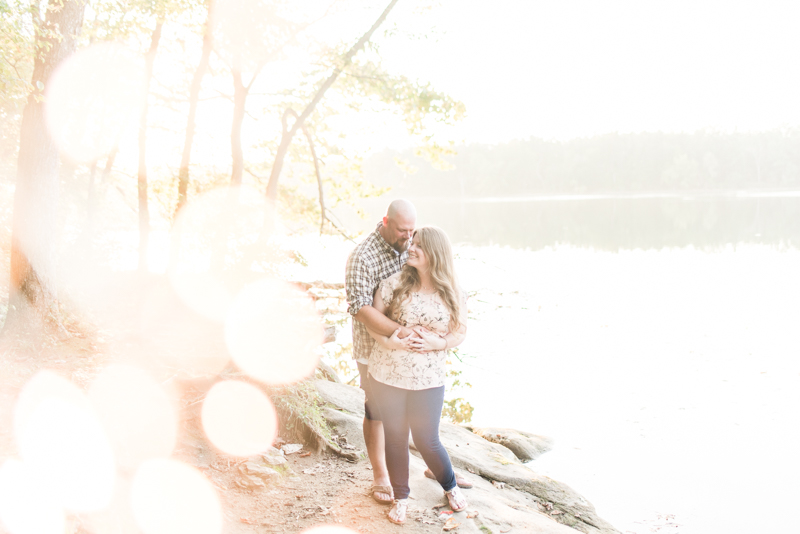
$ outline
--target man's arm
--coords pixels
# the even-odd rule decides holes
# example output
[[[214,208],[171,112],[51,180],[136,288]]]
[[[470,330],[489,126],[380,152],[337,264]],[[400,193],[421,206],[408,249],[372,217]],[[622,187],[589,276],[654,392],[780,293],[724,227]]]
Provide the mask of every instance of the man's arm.
[[[409,329],[401,326],[387,317],[373,306],[373,288],[375,284],[374,276],[367,267],[362,258],[354,255],[349,258],[347,265],[345,285],[348,304],[348,311],[354,320],[358,320],[370,329],[379,334],[389,337],[399,328],[401,331],[398,337],[405,338],[413,332]]]
[[[400,329],[398,337],[405,338],[413,332],[409,329],[401,326],[394,321],[390,319],[371,305],[367,305],[360,308],[353,318],[361,322],[370,330],[384,336],[389,337],[397,330]]]

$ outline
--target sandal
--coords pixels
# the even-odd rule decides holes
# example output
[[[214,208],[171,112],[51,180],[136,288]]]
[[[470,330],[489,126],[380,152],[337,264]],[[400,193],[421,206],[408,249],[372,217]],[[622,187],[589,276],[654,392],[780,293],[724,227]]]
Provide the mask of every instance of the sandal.
[[[391,504],[394,502],[393,495],[393,489],[391,486],[379,485],[373,485],[370,489],[371,495],[373,499],[377,502],[381,504]],[[378,497],[378,493],[388,494],[390,497],[387,499],[385,499]]]
[[[453,512],[460,512],[466,509],[467,505],[466,499],[461,492],[457,485],[456,487],[444,493]]]
[[[401,525],[405,523],[408,504],[408,499],[397,499],[393,501],[394,505],[387,515],[388,519],[393,523]],[[391,514],[395,511],[397,519],[393,518]]]
[[[469,489],[473,488],[473,483],[468,479],[462,477],[456,473],[455,476],[458,487],[465,489]],[[433,480],[436,480],[435,476],[429,468],[425,470],[424,475],[426,477]]]

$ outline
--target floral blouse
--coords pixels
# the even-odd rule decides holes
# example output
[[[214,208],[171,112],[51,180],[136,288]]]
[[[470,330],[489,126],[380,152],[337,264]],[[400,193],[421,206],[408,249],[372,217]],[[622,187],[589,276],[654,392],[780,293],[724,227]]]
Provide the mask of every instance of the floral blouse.
[[[369,360],[369,372],[372,377],[380,382],[394,387],[411,390],[420,390],[443,386],[445,382],[446,360],[447,351],[443,350],[423,353],[399,349],[388,349],[375,342]],[[401,304],[397,321],[400,325],[408,327],[423,326],[439,336],[445,336],[449,330],[450,312],[438,293],[426,294],[419,292],[411,292],[409,297]],[[399,285],[400,272],[380,282],[380,295],[385,306],[390,306],[394,289]],[[466,293],[461,289],[461,305],[466,307]]]

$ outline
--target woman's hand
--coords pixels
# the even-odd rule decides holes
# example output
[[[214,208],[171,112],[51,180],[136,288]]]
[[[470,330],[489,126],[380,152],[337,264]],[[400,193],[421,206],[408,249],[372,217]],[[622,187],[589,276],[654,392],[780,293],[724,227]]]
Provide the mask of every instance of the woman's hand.
[[[413,350],[413,339],[417,339],[414,335],[410,335],[404,338],[400,338],[401,329],[399,328],[393,332],[393,334],[388,338],[386,338],[386,342],[382,345],[389,349]]]
[[[414,337],[410,338],[411,350],[422,353],[433,351],[445,350],[446,341],[426,328],[421,326],[413,327],[413,331],[420,337]]]

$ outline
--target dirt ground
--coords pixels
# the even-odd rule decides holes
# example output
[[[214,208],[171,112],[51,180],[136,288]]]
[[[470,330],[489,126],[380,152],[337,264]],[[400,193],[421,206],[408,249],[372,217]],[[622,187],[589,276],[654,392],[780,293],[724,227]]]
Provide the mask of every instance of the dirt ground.
[[[373,480],[368,462],[349,463],[336,457],[313,454],[303,457],[300,453],[286,456],[292,473],[273,486],[262,490],[248,490],[235,488],[236,466],[220,460],[203,470],[219,490],[225,512],[227,525],[226,532],[237,533],[274,532],[299,533],[311,527],[326,524],[351,528],[362,534],[389,532],[441,532],[445,519],[439,519],[439,512],[449,510],[443,497],[440,504],[446,505],[435,511],[432,507],[410,506],[406,524],[402,526],[391,524],[385,516],[390,507],[376,502],[367,494]]]
[[[405,526],[391,524],[386,517],[389,507],[375,502],[368,492],[372,482],[372,474],[368,461],[353,463],[327,452],[318,453],[307,448],[287,456],[281,477],[267,481],[264,488],[242,488],[236,484],[241,475],[239,466],[248,460],[227,456],[212,450],[198,429],[196,408],[185,408],[178,445],[172,457],[194,466],[210,480],[216,489],[222,505],[225,533],[240,534],[283,532],[300,533],[313,526],[332,525],[347,527],[361,534],[391,532],[421,533],[426,532],[441,532],[448,515],[440,513],[449,509],[443,496],[439,503],[411,504]],[[17,453],[11,432],[14,403],[26,381],[42,369],[52,370],[85,389],[109,358],[102,343],[89,338],[73,338],[57,345],[34,347],[10,340],[0,341],[0,464]],[[82,534],[97,532],[86,518],[72,517],[68,522],[67,534]],[[195,403],[198,392],[195,384],[185,388],[182,402],[185,407]],[[298,441],[287,436],[278,438],[276,445]]]

